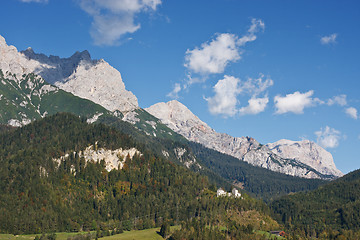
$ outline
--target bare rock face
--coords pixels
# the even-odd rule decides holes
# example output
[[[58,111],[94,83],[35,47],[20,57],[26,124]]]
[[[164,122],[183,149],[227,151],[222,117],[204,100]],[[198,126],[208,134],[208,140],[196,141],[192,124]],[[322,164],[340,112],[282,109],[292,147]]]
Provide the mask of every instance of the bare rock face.
[[[146,109],[149,113],[158,118],[172,130],[182,135],[189,140],[202,144],[207,147],[240,159],[250,150],[259,148],[260,144],[255,139],[248,137],[233,137],[227,134],[217,132],[202,121],[181,103],[175,100],[165,103],[158,103]]]
[[[324,149],[315,143],[308,140],[298,141],[294,141],[283,139],[273,143],[266,144],[270,150],[283,158],[294,159],[306,164],[312,167],[321,173],[327,175],[333,175],[339,177],[343,176],[343,173],[337,169],[334,163],[332,155]]]
[[[131,160],[136,155],[143,155],[135,148],[126,149],[118,148],[120,149],[111,150],[103,148],[97,148],[97,144],[96,146],[91,145],[82,151],[78,152],[80,158],[84,157],[85,163],[90,162],[96,162],[100,163],[104,159],[106,170],[109,172],[114,169],[122,169],[128,156]],[[68,154],[70,153],[64,155],[59,158],[53,159],[53,160],[57,165],[59,167],[61,163],[70,157],[70,154],[73,154],[75,156],[76,152],[75,152]],[[72,172],[75,172],[75,166],[71,165]]]
[[[309,164],[316,159],[309,157],[316,154],[311,152],[315,147],[306,149],[302,148],[297,150],[304,151],[303,155],[307,154],[309,158],[305,159],[301,157],[300,158],[290,155],[282,155],[270,145],[262,145],[254,139],[250,137],[233,137],[224,133],[218,133],[201,120],[182,104],[175,100],[165,103],[158,103],[146,109],[145,110],[162,121],[166,125],[174,131],[180,134],[189,140],[199,143],[207,147],[232,156],[256,166],[283,173],[290,175],[308,178],[324,178],[323,175],[340,176],[341,172],[337,170],[333,162],[331,155],[319,146],[316,146],[318,159],[327,159],[318,164]],[[333,169],[333,171],[323,171],[326,165],[328,169]]]
[[[44,78],[47,82],[75,95],[92,101],[111,111],[119,110],[124,113],[138,108],[138,102],[136,96],[131,92],[126,90],[120,74],[118,71],[103,60],[92,60],[88,51],[77,52],[68,58],[61,58],[57,56],[47,56],[43,54],[37,54],[30,48],[19,53],[14,46],[8,46],[4,38],[0,35],[0,68],[5,72],[10,72],[20,76],[24,74],[34,73]]]
[[[37,61],[31,60],[26,59],[24,56],[17,51],[16,47],[7,45],[5,40],[0,34],[0,68],[3,72],[4,74],[9,73],[16,74],[16,76],[20,77],[24,74],[28,74],[33,72],[33,70],[37,68],[39,65]]]

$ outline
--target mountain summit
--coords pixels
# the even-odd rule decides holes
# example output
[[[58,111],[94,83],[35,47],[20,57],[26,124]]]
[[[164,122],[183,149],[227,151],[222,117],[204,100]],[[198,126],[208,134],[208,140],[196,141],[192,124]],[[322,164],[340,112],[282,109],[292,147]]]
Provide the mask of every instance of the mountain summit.
[[[20,52],[13,46],[8,46],[4,38],[0,35],[0,68],[4,73],[8,72],[20,76],[24,74],[34,73],[41,76],[47,82],[75,95],[76,96],[90,100],[98,104],[111,111],[117,110],[124,113],[138,108],[138,102],[136,96],[131,92],[126,90],[119,71],[118,71],[103,60],[92,60],[88,51],[77,52],[68,58],[61,58],[57,56],[47,56],[43,54],[38,54],[34,52],[32,48],[28,48],[27,50]]]
[[[202,144],[207,147],[232,156],[256,166],[258,166],[290,175],[308,178],[329,178],[342,176],[341,172],[337,170],[333,161],[331,154],[316,144],[309,141],[304,141],[300,143],[292,142],[296,145],[291,145],[289,140],[283,140],[273,144],[263,145],[250,137],[233,137],[227,134],[217,132],[202,121],[189,110],[186,106],[175,100],[165,103],[158,103],[146,109],[151,114],[160,119],[163,123],[176,132],[182,135],[189,140]]]
[[[299,161],[312,167],[322,173],[322,174],[338,176],[343,176],[342,172],[336,168],[332,155],[327,151],[314,142],[307,140],[298,141],[294,141],[283,139],[273,143],[266,144],[272,151],[283,158],[294,159]]]

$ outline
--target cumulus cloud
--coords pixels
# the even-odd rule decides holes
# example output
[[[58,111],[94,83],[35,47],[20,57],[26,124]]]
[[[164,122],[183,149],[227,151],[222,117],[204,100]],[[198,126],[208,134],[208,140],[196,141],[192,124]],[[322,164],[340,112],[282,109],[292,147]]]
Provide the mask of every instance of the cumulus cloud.
[[[46,3],[49,1],[47,0],[20,0],[21,2],[28,3],[32,2],[39,3]]]
[[[245,115],[249,114],[251,115],[255,115],[259,113],[264,111],[269,101],[268,97],[263,97],[265,98],[252,98],[248,100],[248,106],[244,107],[243,107],[239,110],[240,112],[240,114]]]
[[[348,103],[347,102],[346,98],[347,96],[343,94],[341,95],[335,96],[327,101],[327,105],[331,106],[335,104],[342,106],[344,106]]]
[[[350,108],[346,108],[345,111],[347,115],[356,120],[357,118],[358,120],[358,114],[357,109],[353,107],[348,107]]]
[[[305,93],[301,93],[298,91],[291,94],[288,94],[284,97],[283,97],[279,95],[275,96],[274,101],[276,109],[276,114],[283,114],[289,112],[291,112],[297,114],[303,114],[304,108],[315,106],[316,104],[320,104],[323,103],[320,99],[316,98],[311,98],[314,92],[315,91],[311,90]]]
[[[336,42],[337,35],[338,34],[334,33],[328,36],[323,36],[320,40],[321,44],[326,45],[331,44],[335,44]]]
[[[141,12],[156,11],[157,6],[161,4],[161,0],[80,0],[80,7],[91,16],[93,20],[90,33],[96,45],[114,45],[118,44],[121,38],[126,34],[132,33],[140,29],[140,24],[134,22],[135,15]]]
[[[270,77],[264,78],[266,77],[262,74],[257,78],[248,78],[245,82],[241,84],[240,89],[239,88],[240,93],[245,93],[249,95],[251,95],[251,99],[248,100],[248,106],[244,107],[242,107],[239,111],[241,115],[245,115],[249,114],[251,115],[255,115],[264,111],[269,101],[268,97],[262,97],[264,98],[256,97],[259,95],[266,91],[266,90],[274,84],[272,79],[268,78]]]
[[[244,115],[250,114],[254,115],[264,111],[269,101],[268,97],[257,97],[262,93],[269,87],[273,85],[273,81],[269,78],[265,78],[263,74],[260,74],[259,78],[249,78],[245,81],[241,81],[241,80],[232,76],[225,75],[223,79],[219,80],[215,86],[213,87],[215,94],[212,98],[205,98],[208,103],[209,111],[213,114],[221,115],[225,117],[234,116],[237,114]],[[248,95],[252,97],[248,101],[248,106],[239,109],[238,106],[240,103],[238,100],[238,95]]]
[[[238,113],[237,106],[238,102],[237,100],[237,96],[241,91],[239,87],[240,79],[230,76],[225,75],[223,79],[218,81],[218,83],[213,87],[215,94],[212,98],[205,98],[208,103],[209,110],[211,114],[218,115],[223,115],[224,117],[233,116]]]
[[[315,132],[315,134],[317,137],[317,143],[321,146],[325,148],[334,148],[338,146],[341,139],[341,132],[333,128],[331,128],[328,126],[324,127],[326,128]]]
[[[183,83],[180,84],[180,88],[176,88],[183,90],[195,83],[201,83],[205,82],[210,74],[215,74],[224,73],[225,69],[230,63],[238,61],[241,57],[243,50],[241,49],[245,44],[256,40],[256,33],[265,29],[265,23],[260,19],[252,19],[251,24],[245,35],[241,37],[230,33],[226,33],[216,34],[214,38],[209,41],[202,43],[200,47],[196,47],[192,50],[188,49],[185,54],[185,61],[184,65],[187,69],[189,73]],[[172,91],[167,96],[173,97]],[[195,78],[191,75],[197,76]]]
[[[230,62],[234,62],[240,59],[241,57],[240,47],[245,45],[248,41],[249,42],[256,40],[256,36],[255,33],[265,28],[263,21],[259,19],[252,19],[252,23],[248,31],[244,36],[240,38],[233,34],[228,33],[218,34],[215,39],[204,43],[192,50],[187,49],[185,57],[185,62],[184,66],[189,70],[193,72],[198,74],[205,75],[219,73],[223,73],[226,67]]]
[[[222,73],[229,62],[233,62],[240,59],[238,48],[236,43],[237,37],[233,34],[224,33],[219,35],[213,40],[209,43],[203,43],[200,48],[196,48],[192,50],[186,50],[185,62],[186,60],[185,66],[190,70],[196,73],[205,74]]]

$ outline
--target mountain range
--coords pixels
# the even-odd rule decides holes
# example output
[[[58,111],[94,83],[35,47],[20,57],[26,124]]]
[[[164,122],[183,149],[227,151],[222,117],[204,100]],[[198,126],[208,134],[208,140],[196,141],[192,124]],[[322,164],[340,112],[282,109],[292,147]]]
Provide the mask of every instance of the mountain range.
[[[214,130],[192,113],[187,107],[175,100],[165,103],[158,103],[146,109],[151,114],[160,119],[163,123],[176,132],[182,135],[190,141],[197,142],[207,147],[232,156],[256,166],[258,166],[290,175],[308,178],[322,178],[342,176],[342,173],[336,168],[331,154],[315,143],[307,140],[297,141],[281,140],[277,142],[264,145],[261,144],[253,138],[249,137],[233,137],[224,133],[219,133]]]
[[[1,81],[0,98],[1,108],[0,117],[1,123],[16,126],[25,125],[34,120],[56,112],[71,112],[87,118],[89,122],[95,122],[103,116],[108,115],[130,123],[136,128],[148,135],[157,138],[180,139],[182,135],[187,140],[199,143],[209,148],[234,157],[240,161],[244,161],[253,165],[289,175],[305,178],[326,179],[333,179],[343,175],[336,167],[330,153],[316,144],[307,140],[299,141],[281,140],[274,143],[262,144],[250,137],[233,137],[224,133],[218,133],[202,121],[185,106],[176,100],[165,103],[158,103],[146,109],[141,109],[138,105],[137,97],[126,89],[119,72],[103,60],[93,60],[87,51],[77,52],[68,58],[63,58],[36,53],[30,48],[20,52],[13,46],[8,46],[4,38],[0,35],[0,75]],[[162,153],[165,157],[169,154],[165,149]]]

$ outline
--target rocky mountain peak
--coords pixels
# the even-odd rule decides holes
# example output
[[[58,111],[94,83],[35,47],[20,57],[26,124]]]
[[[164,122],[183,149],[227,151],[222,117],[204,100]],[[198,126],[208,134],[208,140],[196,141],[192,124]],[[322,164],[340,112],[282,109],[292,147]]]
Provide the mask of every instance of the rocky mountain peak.
[[[189,140],[199,143],[207,147],[232,156],[256,166],[258,166],[286,174],[308,178],[321,178],[325,175],[340,176],[341,172],[337,170],[333,161],[331,154],[314,143],[307,140],[296,142],[284,139],[273,144],[262,145],[252,137],[233,137],[224,133],[218,133],[202,121],[185,106],[176,100],[166,103],[158,103],[146,109],[145,110],[159,119],[166,125],[174,131],[180,134]]]
[[[102,106],[111,111],[119,110],[121,112],[127,112],[138,108],[138,102],[136,96],[131,92],[126,90],[119,71],[103,60],[92,60],[88,51],[77,52],[68,58],[62,58],[55,56],[36,53],[31,47],[19,53],[16,48],[12,46],[8,46],[4,38],[0,35],[0,68],[4,73],[9,72],[22,76],[23,74],[34,73],[44,78],[47,82],[56,86],[79,97],[90,100]]]
[[[70,59],[78,59],[79,63],[82,60],[87,61],[91,61],[91,57],[89,52],[86,50],[85,50],[81,52],[78,51],[71,56]]]
[[[332,155],[327,151],[314,142],[308,140],[296,141],[282,139],[276,142],[267,144],[270,150],[283,158],[294,159],[302,162],[316,169],[321,173],[327,175],[333,175],[339,177],[343,175],[341,171],[336,168]]]
[[[198,132],[208,133],[215,132],[206,123],[202,121],[195,115],[184,105],[176,100],[173,100],[166,103],[162,102],[145,109],[148,112],[160,120],[171,129],[176,132],[179,133],[189,139],[189,140],[196,141],[201,134],[198,134]]]
[[[1,47],[6,45],[7,46],[6,42],[5,38],[0,35],[0,47]]]
[[[33,49],[29,47],[25,50],[20,52],[24,55],[29,59],[37,60],[38,61],[43,63],[54,64],[60,64],[64,62],[69,62],[78,64],[83,60],[89,62],[93,61],[91,59],[90,53],[86,50],[85,50],[81,52],[78,51],[74,53],[71,57],[67,58],[61,58],[58,56],[50,55],[49,57],[44,54],[40,53],[35,53]]]
[[[156,104],[146,109],[144,110],[146,110],[155,116],[158,115],[159,117],[160,115],[163,120],[172,121],[172,122],[177,121],[177,122],[182,121],[193,121],[199,124],[206,125],[207,127],[207,124],[203,122],[184,105],[178,101],[177,100],[173,100],[166,103],[162,102]]]
[[[24,74],[32,73],[34,69],[35,69],[38,64],[34,61],[30,61],[26,59],[23,55],[18,52],[17,48],[11,45],[7,45],[5,38],[0,35],[0,68],[5,75],[10,74],[8,73],[14,74],[19,77],[20,77]]]

